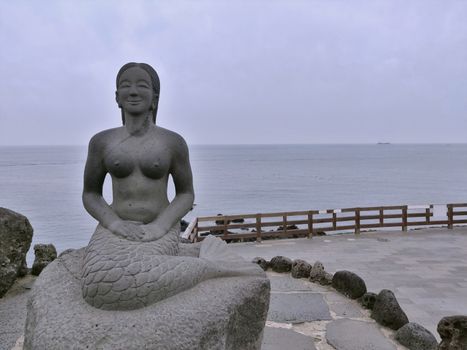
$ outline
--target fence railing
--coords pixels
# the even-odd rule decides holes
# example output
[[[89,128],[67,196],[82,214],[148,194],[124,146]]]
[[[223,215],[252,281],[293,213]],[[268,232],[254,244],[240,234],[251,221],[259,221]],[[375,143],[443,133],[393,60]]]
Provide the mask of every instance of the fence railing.
[[[228,241],[262,240],[271,238],[304,237],[312,238],[312,236],[334,231],[353,231],[358,234],[363,230],[382,228],[399,227],[404,231],[409,227],[433,225],[446,225],[450,230],[454,225],[467,223],[467,203],[455,203],[457,204],[412,206],[408,205],[334,209],[268,213],[228,215],[209,216],[195,218],[182,235],[194,242],[202,240],[205,235],[212,234]]]

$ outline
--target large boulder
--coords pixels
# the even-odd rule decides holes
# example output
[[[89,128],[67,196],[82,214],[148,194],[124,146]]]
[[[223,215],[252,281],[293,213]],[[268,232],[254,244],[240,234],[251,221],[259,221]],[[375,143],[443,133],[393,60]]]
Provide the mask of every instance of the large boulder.
[[[268,309],[270,284],[267,278],[259,276],[246,276],[208,279],[192,288],[146,307],[129,311],[113,311],[97,309],[86,303],[83,298],[80,283],[81,276],[79,266],[84,254],[84,249],[64,252],[42,272],[36,281],[28,303],[28,314],[26,324],[24,350],[37,349],[135,349],[145,349],[186,350],[196,349],[259,350]],[[179,248],[189,255],[188,250],[196,248],[196,244],[183,245]]]
[[[380,324],[394,330],[397,330],[409,322],[407,316],[400,306],[393,292],[384,288],[377,296],[374,304],[371,316],[374,319]]]
[[[273,271],[281,273],[284,272],[290,272],[292,267],[292,260],[286,257],[282,256],[274,256],[270,261],[269,266],[271,267]]]
[[[52,244],[35,244],[34,247],[35,256],[35,260],[32,267],[31,274],[37,276],[38,276],[45,267],[50,263],[57,258],[57,252],[55,246]]]
[[[30,247],[33,234],[33,229],[25,216],[5,208],[0,208],[0,298],[4,295],[13,284],[17,277],[23,276],[27,273],[26,254]]]
[[[297,278],[308,278],[310,274],[312,267],[309,263],[305,261],[300,259],[295,259],[292,264],[291,273],[292,277]]]
[[[422,326],[417,323],[409,322],[400,328],[395,334],[395,338],[398,342],[406,347],[410,350],[437,350],[438,346],[438,342],[432,333]]]
[[[342,270],[344,271],[337,271],[334,275],[332,279],[332,286],[337,290],[351,299],[355,299],[359,298],[365,294],[367,290],[364,280],[353,272]]]
[[[457,316],[448,316],[441,319],[438,324],[437,330],[440,335],[442,340],[439,346],[438,350],[467,350],[467,316],[455,315]]]

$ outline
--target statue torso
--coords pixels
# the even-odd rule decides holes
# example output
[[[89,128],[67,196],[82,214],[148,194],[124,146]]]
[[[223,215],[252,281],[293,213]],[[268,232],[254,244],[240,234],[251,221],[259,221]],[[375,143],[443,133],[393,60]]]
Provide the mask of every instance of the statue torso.
[[[139,136],[128,136],[123,128],[112,129],[112,134],[107,137],[105,149],[102,160],[105,167],[112,177],[113,199],[112,207],[122,219],[145,222],[149,222],[155,219],[159,213],[169,205],[167,194],[167,185],[172,156],[167,141],[167,137],[164,133],[164,129],[153,128],[143,135]]]

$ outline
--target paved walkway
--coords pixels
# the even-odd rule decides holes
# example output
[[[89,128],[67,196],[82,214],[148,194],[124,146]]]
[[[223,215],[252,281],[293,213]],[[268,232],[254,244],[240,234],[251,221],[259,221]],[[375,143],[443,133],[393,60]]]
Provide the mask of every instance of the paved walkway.
[[[290,274],[280,274],[272,272],[267,272],[271,282],[271,295],[269,312],[263,339],[262,350],[336,350],[401,350],[405,348],[393,340],[393,331],[382,327],[369,317],[370,312],[362,308],[356,301],[348,299],[329,287],[325,287],[310,282],[305,279],[293,279]]]
[[[349,270],[358,274],[365,280],[369,291],[378,292],[382,289],[392,289],[410,321],[419,323],[428,329],[440,340],[436,328],[439,321],[444,316],[459,314],[467,315],[467,226],[450,230],[443,228],[416,230],[404,233],[395,231],[364,233],[358,236],[350,235],[320,236],[312,239],[270,240],[259,243],[243,243],[230,245],[236,253],[248,259],[260,256],[268,260],[277,255],[282,255],[294,259],[302,259],[312,263],[319,259],[328,271],[333,273],[339,270]]]

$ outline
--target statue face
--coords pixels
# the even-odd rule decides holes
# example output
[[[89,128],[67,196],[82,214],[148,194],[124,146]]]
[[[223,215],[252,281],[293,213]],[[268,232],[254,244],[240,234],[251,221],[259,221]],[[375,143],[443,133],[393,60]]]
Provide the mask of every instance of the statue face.
[[[140,67],[132,67],[125,71],[121,76],[119,80],[116,94],[116,98],[119,106],[126,112],[134,114],[140,114],[148,111],[152,109],[154,97],[151,79],[148,73]]]

